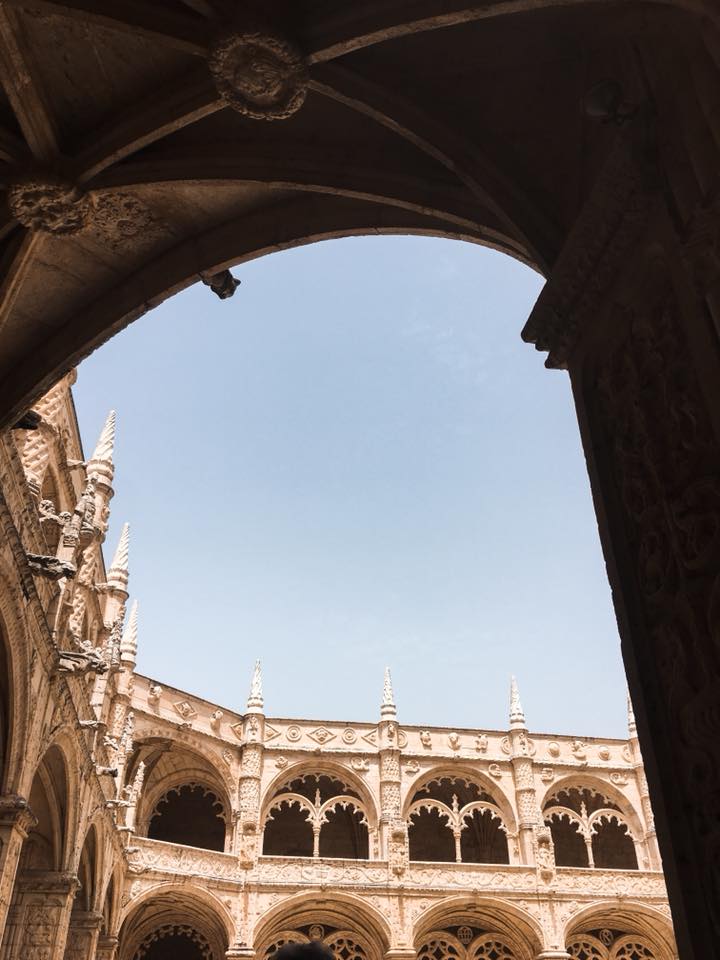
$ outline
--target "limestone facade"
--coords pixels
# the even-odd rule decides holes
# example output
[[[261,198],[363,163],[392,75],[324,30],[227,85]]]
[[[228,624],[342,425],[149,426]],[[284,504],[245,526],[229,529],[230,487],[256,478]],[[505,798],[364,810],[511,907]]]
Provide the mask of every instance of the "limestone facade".
[[[115,414],[110,414],[92,456],[84,457],[74,410],[69,373],[35,406],[40,422],[21,425],[0,438],[0,632],[2,640],[0,671],[0,960],[222,960],[227,957],[266,960],[288,940],[323,939],[339,960],[560,960],[673,960],[677,956],[649,796],[631,708],[626,740],[542,734],[529,729],[513,679],[507,730],[420,728],[401,723],[387,671],[377,718],[364,724],[265,716],[260,663],[255,664],[245,713],[219,706],[135,672],[140,616],[128,593],[130,534],[126,524],[108,567],[102,554],[113,491]]]

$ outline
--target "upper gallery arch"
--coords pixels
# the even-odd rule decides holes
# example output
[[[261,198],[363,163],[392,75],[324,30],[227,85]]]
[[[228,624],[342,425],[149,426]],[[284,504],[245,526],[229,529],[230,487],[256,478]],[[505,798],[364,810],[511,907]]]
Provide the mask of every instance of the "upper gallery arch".
[[[470,862],[485,863],[508,863],[510,859],[508,836],[515,836],[515,818],[507,798],[481,774],[469,771],[439,769],[419,780],[409,789],[405,803],[405,817],[408,823],[410,859],[418,861]]]

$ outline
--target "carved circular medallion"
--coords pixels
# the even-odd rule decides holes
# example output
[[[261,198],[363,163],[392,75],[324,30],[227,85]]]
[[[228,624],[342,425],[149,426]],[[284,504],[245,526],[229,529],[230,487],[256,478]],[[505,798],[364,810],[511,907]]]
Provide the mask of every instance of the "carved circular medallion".
[[[548,752],[551,757],[558,757],[560,754],[560,747],[558,743],[552,740],[548,745]]]
[[[306,67],[298,50],[286,40],[264,28],[248,27],[219,39],[210,53],[209,67],[219,93],[228,104],[243,115],[256,119],[272,120],[288,118],[302,106],[307,92],[308,78]]]
[[[343,742],[347,744],[351,744],[355,743],[357,739],[357,735],[355,731],[351,728],[346,728],[343,732],[342,736]]]
[[[288,741],[295,742],[300,741],[302,734],[302,732],[299,726],[295,725],[292,725],[287,728],[286,733],[286,737]]]
[[[90,213],[90,198],[77,185],[51,174],[35,174],[13,184],[8,189],[8,203],[11,213],[21,224],[29,229],[58,235],[75,233],[86,226]]]

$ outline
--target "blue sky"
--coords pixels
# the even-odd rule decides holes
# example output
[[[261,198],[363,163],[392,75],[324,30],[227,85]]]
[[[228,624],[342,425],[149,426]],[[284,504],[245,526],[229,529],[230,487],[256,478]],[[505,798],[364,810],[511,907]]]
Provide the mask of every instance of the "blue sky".
[[[384,665],[391,665],[401,723],[500,728],[506,726],[509,676],[516,673],[530,729],[542,732],[625,736],[625,685],[619,643],[567,374],[543,369],[543,357],[521,341],[520,331],[542,285],[538,275],[502,255],[462,242],[423,238],[377,237],[331,241],[269,256],[234,269],[243,285],[224,303],[198,284],[134,323],[80,366],[75,395],[86,451],[90,452],[108,409],[117,409],[116,478],[106,556],[109,562],[123,520],[131,521],[131,596],[140,599],[140,672],[242,711],[255,657],[262,657],[268,715],[371,720],[378,716]]]

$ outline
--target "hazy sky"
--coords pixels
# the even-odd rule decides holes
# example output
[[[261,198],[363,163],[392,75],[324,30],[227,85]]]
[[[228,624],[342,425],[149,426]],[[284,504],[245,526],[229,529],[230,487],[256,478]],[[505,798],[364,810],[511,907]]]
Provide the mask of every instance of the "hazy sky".
[[[139,670],[160,681],[242,711],[255,657],[262,660],[268,715],[352,720],[377,718],[385,663],[391,666],[401,723],[505,728],[510,673],[516,673],[529,725],[537,731],[625,736],[625,686],[618,639],[567,374],[543,369],[543,357],[521,341],[519,333],[542,284],[538,276],[504,256],[461,242],[420,238],[372,237],[324,243],[273,255],[235,269],[242,282],[233,299],[222,303],[202,284],[172,299],[122,333],[81,365],[74,395],[88,455],[109,407],[117,410],[115,495],[105,554],[109,563],[122,521],[131,521],[130,596],[140,599]]]

